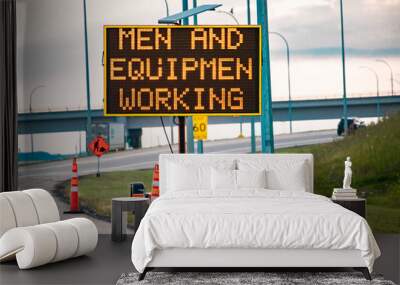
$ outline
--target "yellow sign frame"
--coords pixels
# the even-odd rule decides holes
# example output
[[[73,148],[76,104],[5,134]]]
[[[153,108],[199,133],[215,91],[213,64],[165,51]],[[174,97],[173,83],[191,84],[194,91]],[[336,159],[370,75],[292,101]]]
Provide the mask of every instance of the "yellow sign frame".
[[[103,25],[103,42],[104,56],[103,79],[103,92],[104,116],[109,117],[156,117],[161,116],[165,117],[180,116],[197,116],[195,115],[203,116],[257,116],[261,115],[262,105],[262,44],[262,29],[261,25],[202,25],[180,26],[147,25]],[[161,113],[147,114],[115,113],[107,113],[107,95],[106,97],[107,89],[107,29],[110,28],[153,28],[166,27],[175,29],[188,28],[227,28],[231,27],[240,28],[258,28],[259,34],[259,60],[258,64],[259,74],[259,108],[258,112],[254,113]]]

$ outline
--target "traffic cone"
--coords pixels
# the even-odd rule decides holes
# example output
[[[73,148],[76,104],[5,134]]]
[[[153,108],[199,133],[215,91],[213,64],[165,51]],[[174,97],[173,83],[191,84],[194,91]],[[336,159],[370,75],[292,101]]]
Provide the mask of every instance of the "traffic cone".
[[[155,197],[159,197],[159,167],[158,163],[156,163],[153,170],[153,174],[152,189],[151,196],[157,198]]]
[[[71,186],[70,197],[70,210],[68,211],[63,212],[65,213],[82,213],[82,212],[79,208],[79,187],[78,170],[77,159],[75,158],[73,159],[72,168]]]

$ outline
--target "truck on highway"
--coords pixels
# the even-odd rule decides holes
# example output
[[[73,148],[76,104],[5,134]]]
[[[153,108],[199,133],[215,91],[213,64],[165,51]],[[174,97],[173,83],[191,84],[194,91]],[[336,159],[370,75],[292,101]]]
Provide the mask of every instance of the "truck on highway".
[[[124,150],[125,148],[125,124],[121,123],[96,123],[92,125],[93,134],[96,135],[100,135],[104,137],[108,143],[110,147],[110,151],[120,150]]]

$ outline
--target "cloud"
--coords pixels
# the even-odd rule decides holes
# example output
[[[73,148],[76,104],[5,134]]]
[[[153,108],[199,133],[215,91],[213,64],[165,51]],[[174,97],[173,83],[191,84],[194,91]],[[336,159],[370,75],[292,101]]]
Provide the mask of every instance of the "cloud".
[[[289,0],[269,0],[270,29],[276,31],[280,32],[285,35],[293,49],[312,49],[335,47],[340,47],[340,13],[338,0],[312,0],[308,1],[304,0],[297,1]],[[349,1],[343,1],[344,17],[345,45],[350,49],[369,50],[380,50],[384,51],[388,49],[393,50],[400,48],[400,0],[353,0]],[[275,40],[271,39],[271,50],[282,48],[278,38]]]
[[[341,43],[340,32],[340,17],[339,0],[268,0],[269,26],[270,30],[280,32],[287,38],[291,49],[311,53],[316,52],[315,55],[322,55],[332,50],[328,55],[333,55],[336,49],[340,50]],[[345,43],[346,48],[353,51],[349,54],[359,55],[368,54],[395,54],[399,55],[398,50],[400,46],[400,0],[353,0],[349,1],[343,1],[344,17]],[[218,9],[228,11],[233,7],[235,16],[243,24],[247,24],[247,11],[246,0],[222,0],[218,1],[224,6]],[[210,12],[199,15],[199,24],[235,24],[228,15]],[[275,52],[283,49],[282,40],[276,37],[270,37],[271,51]],[[252,24],[257,23],[256,0],[251,0],[250,3]],[[181,1],[169,0],[170,6],[175,13],[181,9]],[[197,0],[198,5],[216,3],[211,0]]]

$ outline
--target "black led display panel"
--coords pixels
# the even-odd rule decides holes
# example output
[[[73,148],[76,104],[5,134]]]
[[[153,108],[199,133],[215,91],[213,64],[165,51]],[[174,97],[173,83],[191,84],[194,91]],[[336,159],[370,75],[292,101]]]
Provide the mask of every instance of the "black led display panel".
[[[200,114],[207,115],[260,115],[261,99],[261,31],[260,26],[104,26],[104,114],[111,116],[183,116]]]

